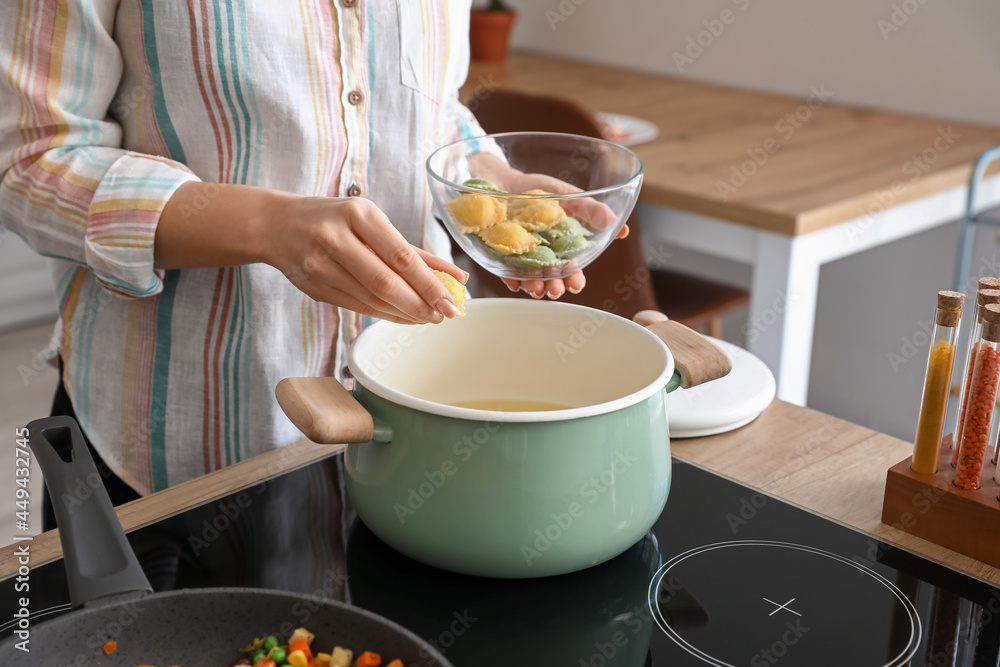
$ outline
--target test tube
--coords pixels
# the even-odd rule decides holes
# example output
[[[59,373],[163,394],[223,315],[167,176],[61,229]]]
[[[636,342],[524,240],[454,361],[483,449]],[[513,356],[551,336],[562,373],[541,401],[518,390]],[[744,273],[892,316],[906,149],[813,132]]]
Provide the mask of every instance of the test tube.
[[[981,334],[978,338],[973,373],[968,395],[968,402],[959,449],[954,485],[961,489],[974,490],[979,488],[989,442],[996,442],[998,420],[993,419],[998,383],[1000,379],[1000,304],[983,305],[983,319]]]
[[[934,326],[932,335],[911,464],[911,469],[917,474],[933,474],[937,472],[949,396],[964,295],[958,292],[945,290],[938,292]]]

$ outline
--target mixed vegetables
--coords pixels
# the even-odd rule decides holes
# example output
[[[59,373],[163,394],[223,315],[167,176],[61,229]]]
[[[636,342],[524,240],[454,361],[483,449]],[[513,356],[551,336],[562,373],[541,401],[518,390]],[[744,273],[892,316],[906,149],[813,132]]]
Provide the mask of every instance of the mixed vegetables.
[[[332,653],[319,652],[314,654],[310,648],[315,636],[304,628],[298,628],[292,634],[287,643],[283,644],[275,635],[255,639],[249,644],[238,650],[245,655],[232,662],[230,667],[277,667],[281,666],[298,667],[382,667],[382,657],[377,653],[366,651],[355,657],[352,651],[338,646],[333,648]],[[117,650],[117,642],[109,642],[103,646],[104,654],[109,655]],[[384,667],[404,667],[403,662],[395,658]],[[136,667],[151,667],[147,665],[136,665]]]
[[[381,655],[367,650],[355,657],[353,651],[340,647],[334,647],[331,653],[318,652],[314,654],[310,649],[315,635],[304,628],[298,628],[292,634],[285,645],[275,635],[259,638],[238,650],[245,655],[232,663],[229,667],[277,667],[285,665],[292,667],[382,667]],[[385,667],[404,667],[401,660],[397,659],[387,663]]]

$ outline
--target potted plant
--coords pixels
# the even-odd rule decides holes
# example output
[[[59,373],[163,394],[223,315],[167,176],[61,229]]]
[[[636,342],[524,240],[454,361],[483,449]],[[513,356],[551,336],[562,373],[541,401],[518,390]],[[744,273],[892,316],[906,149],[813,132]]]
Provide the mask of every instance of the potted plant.
[[[506,55],[510,31],[517,13],[511,9],[501,0],[491,0],[486,8],[472,9],[470,21],[470,39],[471,57],[476,60],[495,63],[504,61]]]

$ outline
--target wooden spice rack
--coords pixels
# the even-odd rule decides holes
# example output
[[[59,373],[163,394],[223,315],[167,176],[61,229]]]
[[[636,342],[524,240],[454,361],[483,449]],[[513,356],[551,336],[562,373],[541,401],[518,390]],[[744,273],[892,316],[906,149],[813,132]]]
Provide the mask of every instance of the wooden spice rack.
[[[981,488],[975,491],[960,490],[952,482],[956,473],[951,466],[950,435],[945,437],[936,475],[915,474],[910,468],[912,457],[905,459],[888,470],[881,522],[999,568],[1000,566],[1000,488],[994,479],[996,465],[987,460],[984,466]]]

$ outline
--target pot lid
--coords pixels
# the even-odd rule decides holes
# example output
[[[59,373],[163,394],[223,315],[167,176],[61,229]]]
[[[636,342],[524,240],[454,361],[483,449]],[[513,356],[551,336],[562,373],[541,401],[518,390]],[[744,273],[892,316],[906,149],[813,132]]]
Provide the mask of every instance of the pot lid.
[[[737,345],[715,338],[707,337],[728,353],[733,360],[732,371],[726,376],[689,389],[679,389],[667,395],[666,402],[669,420],[671,438],[684,438],[705,436],[726,432],[747,424],[758,416],[774,400],[776,389],[775,379],[769,368],[757,357]]]

